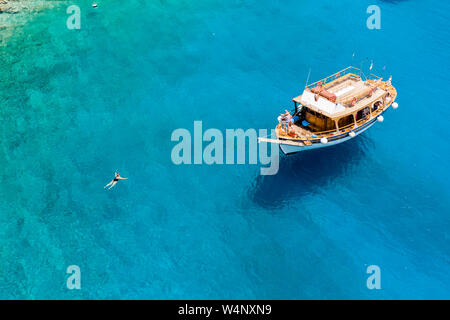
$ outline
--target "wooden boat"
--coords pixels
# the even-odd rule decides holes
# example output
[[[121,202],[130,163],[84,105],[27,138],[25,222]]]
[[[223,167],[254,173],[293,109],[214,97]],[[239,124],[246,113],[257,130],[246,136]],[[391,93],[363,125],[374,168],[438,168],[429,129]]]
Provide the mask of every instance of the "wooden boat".
[[[347,68],[318,81],[307,85],[301,95],[293,98],[294,106],[293,110],[278,118],[279,122],[275,129],[276,139],[268,138],[259,138],[260,142],[278,143],[282,151],[287,154],[339,144],[355,137],[369,128],[376,122],[384,122],[383,114],[391,106],[395,109],[399,106],[395,101],[397,94],[396,90],[392,85],[392,76],[386,82],[380,77],[372,74],[366,78],[360,69],[351,66]]]

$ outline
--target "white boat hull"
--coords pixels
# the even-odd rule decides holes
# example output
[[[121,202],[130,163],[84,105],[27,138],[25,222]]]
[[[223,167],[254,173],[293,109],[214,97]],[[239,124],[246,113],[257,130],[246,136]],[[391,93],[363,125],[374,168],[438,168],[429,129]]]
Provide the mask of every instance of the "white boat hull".
[[[287,154],[292,154],[303,151],[328,147],[339,144],[346,141],[354,138],[368,129],[377,122],[375,117],[373,121],[358,130],[358,127],[352,132],[356,132],[354,137],[349,136],[348,134],[344,137],[329,142],[325,144],[321,143],[314,143],[310,145],[300,146],[285,144],[280,143],[280,148],[284,154],[289,155]]]

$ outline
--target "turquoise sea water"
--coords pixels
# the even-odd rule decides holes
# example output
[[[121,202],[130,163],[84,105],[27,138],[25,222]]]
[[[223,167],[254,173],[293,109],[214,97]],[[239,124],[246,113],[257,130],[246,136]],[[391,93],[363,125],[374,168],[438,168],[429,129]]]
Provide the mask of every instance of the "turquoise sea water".
[[[28,22],[13,29],[3,28],[0,52],[0,166],[0,298],[13,299],[131,299],[341,299],[450,298],[450,204],[449,137],[447,130],[449,91],[449,3],[444,1],[274,1],[158,0],[98,1],[99,9],[92,9],[90,1],[56,2],[55,8],[25,15]],[[368,69],[368,60],[374,60],[374,72],[386,77],[392,74],[400,108],[386,113],[384,123],[377,124],[361,136],[342,145],[281,158],[278,175],[259,176],[259,165],[173,165],[170,155],[174,143],[169,140],[175,128],[193,129],[193,120],[203,120],[203,128],[273,128],[278,115],[302,89],[310,67],[313,81],[352,64]],[[66,5],[75,3],[82,7],[81,31],[66,29]],[[82,290],[66,289],[66,267],[78,264],[82,274]],[[375,264],[381,268],[381,291],[366,288],[366,267]],[[373,3],[381,8],[381,30],[368,30],[366,8]],[[126,178],[110,191],[102,189],[117,169]]]

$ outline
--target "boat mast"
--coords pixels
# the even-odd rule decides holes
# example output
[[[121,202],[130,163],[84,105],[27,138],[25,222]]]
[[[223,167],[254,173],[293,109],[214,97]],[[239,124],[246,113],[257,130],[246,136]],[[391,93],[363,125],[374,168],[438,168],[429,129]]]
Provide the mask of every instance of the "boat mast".
[[[307,79],[305,85],[305,89],[307,87],[310,76],[311,70],[311,68],[309,68],[309,71]]]
[[[309,80],[311,72],[311,68],[309,68],[309,70],[305,85],[305,90],[308,85]],[[294,101],[295,111],[294,109],[294,113],[295,115],[298,111],[297,104],[298,103]]]

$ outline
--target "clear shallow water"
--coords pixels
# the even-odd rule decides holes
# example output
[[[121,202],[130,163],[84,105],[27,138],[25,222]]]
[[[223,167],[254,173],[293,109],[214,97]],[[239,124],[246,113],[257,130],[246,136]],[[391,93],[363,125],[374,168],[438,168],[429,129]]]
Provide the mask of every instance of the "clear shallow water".
[[[368,1],[344,1],[319,4],[293,0],[281,4],[265,1],[107,1],[94,11],[87,0],[78,2],[82,8],[82,31],[72,31],[65,29],[65,5],[38,14],[2,42],[0,72],[1,163],[0,208],[0,297],[5,298],[192,298],[247,298],[252,299],[333,298],[449,298],[450,278],[449,158],[447,129],[448,107],[449,4],[426,1],[376,1],[382,11],[382,30],[370,31],[366,27]],[[277,176],[259,176],[259,166],[174,166],[170,159],[172,130],[181,127],[193,130],[193,120],[202,120],[204,128],[272,128],[277,115],[303,87],[310,66],[312,80],[368,58],[375,61],[375,72],[394,77],[400,109],[386,113],[384,124],[378,124],[362,136],[339,146],[283,158]],[[65,286],[67,265],[78,264],[82,272],[82,291],[68,291]],[[371,291],[366,288],[366,266],[373,264],[381,266],[383,290]],[[116,169],[129,178],[109,193],[102,189]]]

